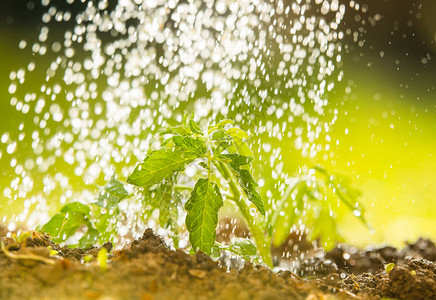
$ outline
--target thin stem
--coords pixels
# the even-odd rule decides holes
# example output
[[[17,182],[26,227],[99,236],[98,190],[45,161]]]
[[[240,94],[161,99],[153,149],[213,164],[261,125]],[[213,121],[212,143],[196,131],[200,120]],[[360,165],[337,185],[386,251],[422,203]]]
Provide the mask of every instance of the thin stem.
[[[55,263],[56,262],[52,260],[44,257],[32,254],[14,254],[8,251],[3,241],[0,241],[0,247],[7,257],[14,259],[24,259],[40,261],[45,263],[48,264],[54,265]]]
[[[270,249],[271,245],[271,242],[269,237],[265,235],[262,229],[250,213],[250,209],[246,203],[238,186],[235,180],[228,167],[224,164],[220,162],[214,162],[215,165],[224,178],[228,181],[231,190],[233,194],[233,200],[238,207],[248,226],[253,237],[259,252],[263,259],[264,263],[268,265],[269,267],[273,267],[271,253]]]
[[[192,189],[192,187],[185,186],[181,185],[174,185],[173,188],[176,191],[191,191]]]

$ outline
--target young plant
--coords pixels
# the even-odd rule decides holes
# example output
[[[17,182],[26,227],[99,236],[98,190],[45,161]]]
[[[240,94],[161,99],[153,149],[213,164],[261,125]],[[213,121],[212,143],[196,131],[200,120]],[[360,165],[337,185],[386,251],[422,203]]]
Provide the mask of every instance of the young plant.
[[[268,221],[271,227],[273,246],[279,246],[285,241],[294,225],[303,224],[307,228],[312,240],[319,239],[323,247],[327,250],[332,248],[341,237],[338,232],[337,227],[337,215],[343,213],[343,207],[352,211],[353,215],[360,220],[365,227],[371,228],[364,217],[365,212],[363,206],[357,201],[361,194],[360,190],[353,187],[349,179],[342,175],[330,173],[320,166],[314,166],[291,180],[280,200],[275,202],[276,206]]]
[[[201,251],[215,257],[223,250],[229,251],[240,255],[246,259],[261,261],[272,267],[271,247],[281,245],[288,236],[293,226],[304,223],[313,240],[319,238],[326,249],[330,248],[341,238],[338,234],[336,216],[340,211],[338,207],[347,207],[364,224],[369,227],[364,218],[364,210],[357,200],[360,194],[345,177],[335,174],[331,174],[318,165],[293,178],[280,199],[269,204],[267,215],[265,205],[256,189],[257,184],[251,173],[251,164],[254,158],[252,152],[247,143],[248,133],[235,126],[232,120],[224,120],[203,130],[194,120],[163,132],[164,140],[159,149],[149,152],[128,177],[126,182],[137,187],[135,197],[140,197],[143,203],[143,219],[149,218],[156,209],[159,213],[158,226],[171,230],[174,246],[178,249],[179,231],[178,222],[181,208],[186,210],[185,222],[193,252]],[[121,214],[118,204],[131,196],[121,181],[112,178],[101,190],[92,206],[74,202],[67,204],[41,229],[55,238],[54,242],[62,242],[74,235],[79,230],[82,234],[78,246],[85,247],[110,240],[117,234],[117,219]],[[230,245],[221,245],[215,241],[218,213],[224,201],[232,202],[237,206],[251,233],[254,243],[247,239],[237,239]],[[194,167],[198,172],[191,172]],[[261,259],[256,259],[257,252]],[[189,165],[189,172],[185,171]]]
[[[167,133],[169,137],[165,140],[161,149],[150,152],[127,179],[127,182],[133,185],[160,191],[157,197],[160,202],[168,203],[171,199],[179,173],[183,172],[188,164],[196,163],[198,167],[204,170],[204,176],[197,180],[185,205],[187,215],[185,221],[189,236],[190,244],[195,252],[200,251],[210,255],[215,244],[218,213],[223,204],[223,200],[233,201],[239,209],[250,230],[263,261],[268,265],[272,265],[270,250],[270,245],[261,222],[257,221],[250,211],[252,204],[261,215],[265,215],[265,205],[256,189],[257,184],[251,174],[250,170],[253,154],[246,141],[249,137],[248,133],[239,128],[233,126],[233,121],[225,120],[204,130],[200,128],[198,124],[191,120],[187,124],[173,128]],[[223,184],[221,179],[225,179],[226,185]],[[231,192],[226,198],[223,194],[227,195]]]
[[[124,184],[113,177],[101,190],[95,202],[91,205],[87,205],[77,202],[72,202],[67,204],[44,225],[40,229],[51,236],[54,242],[60,243],[65,241],[80,230],[85,233],[79,240],[77,246],[82,248],[86,248],[93,245],[97,242],[103,243],[111,239],[115,236],[117,231],[116,224],[117,218],[119,214],[118,203],[131,195],[124,189]]]

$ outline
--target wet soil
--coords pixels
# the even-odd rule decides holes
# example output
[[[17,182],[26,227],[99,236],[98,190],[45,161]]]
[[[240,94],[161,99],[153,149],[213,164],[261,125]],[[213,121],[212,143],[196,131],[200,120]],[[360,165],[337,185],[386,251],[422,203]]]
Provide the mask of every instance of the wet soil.
[[[5,246],[6,251],[0,251],[0,299],[194,299],[381,299],[385,298],[404,299],[436,299],[436,270],[435,257],[436,249],[433,242],[422,239],[413,244],[409,244],[402,250],[387,247],[364,251],[344,245],[340,245],[330,252],[323,254],[309,243],[300,254],[298,261],[290,261],[287,255],[279,255],[275,262],[281,265],[288,263],[299,277],[288,271],[273,272],[264,267],[247,263],[240,269],[233,268],[229,270],[221,266],[204,254],[190,255],[182,250],[171,251],[163,241],[148,228],[141,238],[111,253],[107,271],[98,265],[95,258],[100,248],[95,247],[85,250],[65,248],[53,243],[48,236],[33,232],[28,239],[20,243],[6,236],[6,230],[0,231],[0,237]],[[394,261],[395,265],[388,275],[383,265]],[[47,247],[58,251],[57,257],[50,256]],[[82,263],[84,256],[93,257],[90,263]],[[104,247],[111,251],[112,245],[108,242]]]

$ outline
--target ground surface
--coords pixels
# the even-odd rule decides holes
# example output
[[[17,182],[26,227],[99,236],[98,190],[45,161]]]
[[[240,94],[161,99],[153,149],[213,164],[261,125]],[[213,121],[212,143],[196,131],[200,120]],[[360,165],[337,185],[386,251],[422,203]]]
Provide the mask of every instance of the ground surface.
[[[99,248],[91,248],[86,251],[62,248],[51,242],[47,236],[34,233],[25,241],[18,243],[13,239],[5,236],[8,232],[0,230],[0,236],[6,251],[0,251],[0,299],[142,299],[280,299],[378,299],[387,298],[410,299],[436,299],[436,247],[430,240],[421,240],[400,250],[388,247],[366,251],[362,251],[342,245],[324,255],[317,254],[307,246],[304,251],[304,260],[290,262],[280,258],[277,262],[281,264],[291,263],[294,267],[294,271],[302,277],[297,277],[288,271],[274,273],[264,267],[247,264],[240,270],[223,268],[204,254],[193,256],[186,254],[183,250],[172,251],[149,228],[141,238],[127,245],[121,251],[113,251],[107,271],[103,271],[95,261]],[[57,257],[49,257],[48,246],[60,252]],[[392,262],[396,264],[388,275],[383,265]],[[93,256],[93,262],[84,264],[80,262],[86,255]],[[111,251],[112,245],[108,243],[103,246]],[[287,245],[292,246],[292,238]]]

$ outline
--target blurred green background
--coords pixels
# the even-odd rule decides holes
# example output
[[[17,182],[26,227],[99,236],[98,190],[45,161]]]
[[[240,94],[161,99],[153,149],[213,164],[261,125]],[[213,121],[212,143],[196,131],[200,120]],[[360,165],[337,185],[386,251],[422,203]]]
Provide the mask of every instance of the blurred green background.
[[[329,99],[330,107],[339,109],[338,119],[330,135],[340,142],[333,150],[334,156],[326,159],[321,156],[313,159],[303,158],[298,151],[283,152],[284,171],[292,174],[302,165],[322,164],[328,169],[348,174],[363,193],[361,200],[367,211],[367,218],[376,231],[372,234],[350,215],[341,219],[340,229],[347,242],[360,246],[382,243],[398,245],[407,240],[412,241],[421,236],[436,239],[436,64],[434,60],[436,53],[436,6],[434,1],[387,1],[366,0],[354,2],[367,7],[366,14],[347,11],[342,30],[351,29],[352,33],[362,27],[360,40],[365,42],[360,45],[353,41],[352,35],[345,35],[342,67],[345,75],[342,83],[338,83],[334,92]],[[20,40],[35,41],[41,26],[41,16],[45,8],[37,2],[29,6],[30,1],[18,0],[7,0],[4,5],[0,17],[0,136],[6,132],[17,133],[20,123],[28,123],[31,127],[33,115],[26,119],[9,104],[11,97],[8,91],[10,72],[26,66],[31,61],[36,61],[43,71],[53,58],[48,55],[37,58],[18,50]],[[8,200],[3,194],[4,189],[15,175],[11,173],[10,158],[4,151],[6,145],[0,145],[3,152],[0,162],[0,222],[2,216],[10,216],[23,208],[21,203]],[[41,78],[27,84],[35,90],[39,89],[41,83]],[[380,19],[373,27],[367,19],[380,15]],[[16,155],[23,157],[32,153],[29,144],[27,150]],[[79,10],[84,6],[78,2],[72,8]],[[64,32],[61,26],[58,33]],[[348,5],[349,1],[340,1]],[[366,20],[366,24],[362,25],[362,20]],[[52,29],[55,35],[57,29]]]

